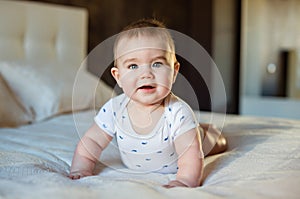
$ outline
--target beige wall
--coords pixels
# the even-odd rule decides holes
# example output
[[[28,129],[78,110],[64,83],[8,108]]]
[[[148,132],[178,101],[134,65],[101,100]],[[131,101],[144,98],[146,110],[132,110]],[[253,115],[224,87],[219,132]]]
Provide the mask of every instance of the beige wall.
[[[261,96],[263,84],[270,80],[270,81],[278,76],[277,71],[274,74],[268,73],[267,68],[268,64],[273,64],[278,67],[280,64],[280,52],[285,51],[294,51],[300,48],[300,0],[243,0],[242,3],[242,53],[242,88],[241,92],[243,95],[254,96]],[[300,70],[300,63],[297,63],[298,70]]]

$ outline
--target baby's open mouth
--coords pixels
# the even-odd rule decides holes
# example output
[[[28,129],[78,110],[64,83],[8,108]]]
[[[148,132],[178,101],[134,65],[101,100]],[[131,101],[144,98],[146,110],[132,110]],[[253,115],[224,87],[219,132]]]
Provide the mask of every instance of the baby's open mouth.
[[[156,87],[149,85],[145,85],[138,88],[141,89],[152,89]]]
[[[143,92],[150,93],[154,92],[156,87],[154,86],[156,85],[143,85],[139,87],[138,86],[138,90],[142,91]]]

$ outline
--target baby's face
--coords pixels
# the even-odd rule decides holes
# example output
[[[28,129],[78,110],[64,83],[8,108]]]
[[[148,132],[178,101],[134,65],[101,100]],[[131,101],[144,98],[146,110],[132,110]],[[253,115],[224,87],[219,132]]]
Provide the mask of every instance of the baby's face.
[[[157,38],[141,36],[125,40],[121,40],[117,48],[116,53],[119,57],[117,57],[116,67],[112,69],[112,73],[118,84],[123,90],[126,95],[136,102],[146,105],[150,105],[161,102],[170,92],[172,87],[173,82],[174,82],[179,69],[179,64],[175,63],[175,55],[169,52],[165,41],[161,41]]]

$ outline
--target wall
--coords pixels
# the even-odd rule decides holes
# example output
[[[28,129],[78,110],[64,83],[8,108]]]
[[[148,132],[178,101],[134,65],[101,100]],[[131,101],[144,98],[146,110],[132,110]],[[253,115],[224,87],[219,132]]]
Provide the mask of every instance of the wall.
[[[272,93],[268,94],[266,90],[267,85],[271,91],[273,85],[275,87],[280,79],[280,75],[284,74],[282,63],[282,53],[285,51],[292,51],[296,49],[300,49],[300,0],[249,0],[245,2],[244,28],[243,51],[243,66],[244,70],[243,75],[243,88],[244,86],[243,95],[258,96],[266,95],[273,96]],[[276,71],[273,74],[270,67],[275,67]],[[276,96],[276,91],[273,95]],[[281,84],[284,82],[279,82]]]
[[[236,59],[238,52],[236,52],[237,47],[234,42],[238,39],[236,36],[239,32],[234,24],[238,22],[234,17],[236,13],[236,7],[234,6],[238,0],[207,0],[203,1],[195,0],[154,0],[150,1],[146,0],[92,0],[88,1],[82,0],[41,0],[46,2],[86,7],[89,12],[89,42],[88,46],[90,51],[107,38],[119,32],[121,28],[130,22],[140,18],[153,16],[165,22],[170,29],[174,29],[187,35],[196,40],[214,59],[223,77],[227,94],[227,110],[231,113],[238,113],[238,91],[237,86],[238,78],[236,74],[238,73]],[[201,77],[185,59],[181,60],[182,67],[180,72],[185,80],[181,80],[175,84],[175,89],[181,90],[180,96],[189,101],[193,108],[201,108],[201,110],[211,110],[211,104],[210,97],[207,86]],[[112,85],[116,84],[109,74],[109,68],[102,77],[108,84]],[[190,93],[191,89],[196,91],[198,103],[186,93]],[[95,74],[99,74],[99,68],[90,66],[89,70]],[[192,86],[181,86],[185,84],[187,79]],[[223,102],[217,102],[222,104]]]
[[[243,0],[242,13],[243,18],[242,29],[242,51],[241,70],[242,80],[240,109],[242,114],[246,114],[277,117],[300,118],[300,98],[292,99],[290,95],[290,88],[298,82],[295,76],[300,70],[300,59],[296,57],[300,55],[299,51],[300,47],[300,0]],[[292,74],[295,78],[289,78]],[[293,72],[289,71],[293,68]]]

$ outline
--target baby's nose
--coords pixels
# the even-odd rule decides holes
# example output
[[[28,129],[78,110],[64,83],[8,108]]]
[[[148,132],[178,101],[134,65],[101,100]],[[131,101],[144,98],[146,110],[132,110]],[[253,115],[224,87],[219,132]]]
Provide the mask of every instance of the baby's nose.
[[[144,65],[142,68],[141,74],[141,78],[153,78],[154,77],[151,65]]]

